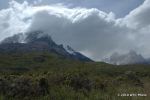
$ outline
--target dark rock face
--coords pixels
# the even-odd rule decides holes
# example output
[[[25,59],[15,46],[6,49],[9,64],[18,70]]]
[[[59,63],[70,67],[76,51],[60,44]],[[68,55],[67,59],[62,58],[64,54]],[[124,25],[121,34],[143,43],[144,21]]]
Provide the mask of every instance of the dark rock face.
[[[54,42],[50,36],[40,31],[38,31],[29,33],[28,34],[24,40],[25,41],[27,42],[23,43],[19,43],[20,39],[19,37],[23,36],[21,35],[17,35],[10,37],[9,37],[3,41],[1,42],[0,47],[0,53],[20,53],[37,52],[47,52],[54,53],[58,55],[66,58],[78,60],[83,61],[92,61],[92,60],[85,56],[80,53],[73,50],[74,53],[73,54],[68,52],[63,46],[64,45],[58,45]]]

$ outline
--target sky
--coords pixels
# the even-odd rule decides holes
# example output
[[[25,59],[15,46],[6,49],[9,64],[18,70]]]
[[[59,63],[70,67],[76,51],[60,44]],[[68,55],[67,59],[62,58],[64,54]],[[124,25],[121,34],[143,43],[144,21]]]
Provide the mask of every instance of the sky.
[[[145,57],[150,57],[150,48],[149,44],[150,40],[150,17],[149,19],[150,13],[150,0],[90,0],[31,0],[0,0],[0,41],[7,37],[16,34],[23,32],[24,33],[28,32],[41,30],[52,36],[54,41],[59,44],[69,45],[76,50],[97,61],[99,61],[104,58],[109,56],[115,52],[124,53],[133,50],[141,54]]]
[[[117,17],[122,17],[129,13],[130,11],[134,9],[140,5],[145,1],[143,0],[26,0],[29,4],[32,4],[40,6],[40,5],[44,5],[59,4],[63,4],[71,8],[76,7],[92,8],[96,8],[100,10],[104,11],[108,13],[110,12],[114,12],[115,13]],[[8,8],[9,6],[9,2],[13,0],[0,0],[0,9]],[[19,3],[23,3],[25,0],[14,0],[17,1]]]

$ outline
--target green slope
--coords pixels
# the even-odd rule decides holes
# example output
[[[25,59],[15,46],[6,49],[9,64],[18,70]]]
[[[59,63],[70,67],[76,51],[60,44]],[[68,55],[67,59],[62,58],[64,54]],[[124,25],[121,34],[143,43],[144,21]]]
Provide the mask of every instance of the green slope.
[[[37,53],[15,54],[0,54],[0,91],[1,97],[0,95],[0,100],[24,100],[22,99],[29,100],[149,100],[150,92],[150,65],[137,65],[115,66],[100,62],[83,62],[71,60],[62,57],[55,54],[46,53],[46,52],[44,53]],[[136,96],[128,97],[118,97],[117,95],[122,93],[126,93],[135,94],[141,93],[142,94],[146,94],[149,96],[143,97]]]

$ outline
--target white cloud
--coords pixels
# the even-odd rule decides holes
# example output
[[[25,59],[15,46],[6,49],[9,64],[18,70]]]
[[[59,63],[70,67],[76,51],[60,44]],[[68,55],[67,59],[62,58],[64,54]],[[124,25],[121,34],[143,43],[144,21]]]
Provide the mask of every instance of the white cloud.
[[[58,43],[69,45],[76,50],[81,52],[87,55],[96,60],[102,59],[102,58],[111,54],[116,51],[121,53],[126,52],[132,49],[145,55],[150,56],[149,52],[150,48],[148,45],[149,39],[149,35],[148,31],[150,30],[150,25],[149,14],[150,12],[148,4],[149,4],[149,0],[145,0],[144,4],[132,11],[130,14],[123,18],[119,19],[115,19],[115,14],[111,12],[107,13],[94,8],[90,9],[82,8],[68,8],[64,6],[60,5],[38,6],[29,5],[27,1],[22,4],[20,4],[14,1],[10,3],[10,8],[2,10],[0,10],[0,29],[1,31],[0,36],[1,36],[0,40],[8,36],[21,32],[38,30],[42,30],[46,32],[51,35],[54,40]]]
[[[45,31],[50,34],[57,43],[69,44],[71,46],[77,50],[83,52],[81,53],[86,53],[86,51],[89,51],[93,58],[96,59],[103,57],[107,54],[106,53],[110,52],[117,48],[122,49],[118,47],[126,44],[126,40],[127,36],[128,29],[127,29],[116,24],[116,21],[113,13],[108,14],[104,12],[100,11],[96,9],[87,9],[79,8],[71,9],[65,8],[63,7],[58,9],[57,7],[45,7],[44,9],[39,11],[35,14],[33,18],[32,23],[29,29],[31,31],[37,30],[41,30]],[[122,41],[121,45],[118,41],[119,40],[123,40]]]
[[[150,14],[150,0],[145,0],[145,2],[137,8],[130,12],[129,15],[127,15],[124,19],[127,25],[127,26],[132,27],[136,29],[145,27],[149,25],[150,25],[150,16],[149,18]]]
[[[20,4],[14,1],[13,1],[11,2],[10,3],[10,8],[6,9],[0,10],[0,29],[1,31],[0,36],[0,40],[4,39],[5,38],[14,34],[16,34],[20,32],[24,32],[26,29],[28,22],[29,24],[28,20],[25,20],[29,17],[27,11],[28,7],[29,7],[27,2],[25,2],[22,4]]]
[[[149,18],[150,14],[150,0],[145,0],[145,2],[141,5],[129,13],[129,15],[128,15],[124,18],[122,19],[126,25],[127,26],[133,29],[134,30],[132,34],[133,36],[134,34],[135,40],[135,44],[138,51],[142,53],[145,57],[150,57],[150,51],[149,53],[150,48],[149,45],[150,39],[149,41],[150,35],[150,16]]]

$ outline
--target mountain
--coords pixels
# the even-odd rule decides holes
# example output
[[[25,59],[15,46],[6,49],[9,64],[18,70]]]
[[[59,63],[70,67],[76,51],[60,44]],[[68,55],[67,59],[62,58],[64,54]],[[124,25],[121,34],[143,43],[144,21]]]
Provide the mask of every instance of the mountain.
[[[18,33],[20,34],[16,34],[10,37],[5,38],[2,42],[1,40],[1,45],[3,43],[7,44],[5,43],[22,43],[25,37],[23,33]]]
[[[83,61],[92,61],[91,59],[74,50],[69,46],[66,47],[68,48],[64,48],[64,47],[61,43],[61,45],[56,44],[49,35],[41,31],[33,31],[35,32],[26,33],[26,36],[25,36],[22,34],[18,34],[11,37],[9,37],[3,40],[0,45],[0,53],[19,53],[36,52],[45,52],[54,53],[58,55],[66,58],[78,60]],[[23,42],[20,42],[21,41]]]
[[[104,59],[105,62],[116,65],[120,65],[135,64],[149,64],[147,63],[147,59],[146,59],[141,55],[136,53],[136,52],[132,50],[127,53],[125,54],[120,54],[116,52],[111,55],[110,58],[108,58]]]

